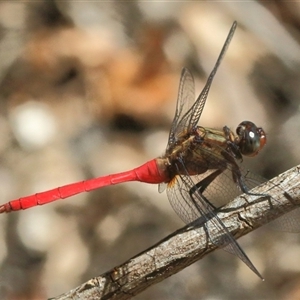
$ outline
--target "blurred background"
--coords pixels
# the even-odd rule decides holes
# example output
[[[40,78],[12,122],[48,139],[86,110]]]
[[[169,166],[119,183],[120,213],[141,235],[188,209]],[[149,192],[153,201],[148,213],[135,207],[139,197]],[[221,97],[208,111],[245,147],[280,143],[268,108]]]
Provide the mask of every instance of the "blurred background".
[[[200,123],[204,126],[219,128],[226,125],[234,129],[242,120],[251,120],[267,131],[268,143],[264,150],[250,162],[252,172],[270,178],[297,164],[300,158],[299,144],[300,120],[299,110],[300,98],[300,3],[283,1],[197,2],[93,1],[89,2],[67,1],[0,1],[0,203],[77,181],[130,169],[164,153],[174,112],[181,69],[185,66],[191,70],[195,78],[197,94],[201,91],[222,47],[233,21],[237,20],[238,28],[213,83]],[[165,193],[159,194],[156,186],[139,183],[128,183],[87,193],[36,208],[0,216],[0,299],[36,300],[58,295],[124,262],[184,225],[172,209]],[[300,299],[300,235],[273,231],[263,227],[238,241],[266,280],[262,282],[239,259],[220,250],[138,295],[135,299]]]

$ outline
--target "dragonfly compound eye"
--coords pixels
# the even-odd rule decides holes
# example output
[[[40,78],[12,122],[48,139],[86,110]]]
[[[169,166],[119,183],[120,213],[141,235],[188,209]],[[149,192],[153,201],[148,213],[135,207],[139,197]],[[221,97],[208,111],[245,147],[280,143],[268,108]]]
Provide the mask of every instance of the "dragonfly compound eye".
[[[259,151],[263,148],[266,143],[266,135],[264,131],[261,127],[258,127],[253,123],[249,121],[245,121],[241,123],[240,123],[236,130],[236,132],[238,136],[238,145],[242,154],[246,156],[253,156],[257,155]]]

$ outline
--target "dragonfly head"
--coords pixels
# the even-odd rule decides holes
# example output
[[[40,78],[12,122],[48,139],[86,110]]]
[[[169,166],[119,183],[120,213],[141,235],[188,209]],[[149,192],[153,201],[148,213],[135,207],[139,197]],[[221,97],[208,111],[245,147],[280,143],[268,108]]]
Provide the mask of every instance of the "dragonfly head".
[[[261,127],[258,127],[253,123],[249,121],[242,121],[244,122],[240,123],[236,130],[237,136],[238,134],[237,143],[242,154],[246,156],[253,156],[257,155],[259,151],[263,148],[266,143],[266,135],[264,131]]]

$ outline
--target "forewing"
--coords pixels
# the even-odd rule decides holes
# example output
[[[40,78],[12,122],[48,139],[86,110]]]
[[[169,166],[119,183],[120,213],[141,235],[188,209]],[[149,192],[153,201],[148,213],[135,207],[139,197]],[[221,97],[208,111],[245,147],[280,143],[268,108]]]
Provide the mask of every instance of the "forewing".
[[[235,31],[237,24],[238,23],[234,22],[227,37],[220,54],[214,67],[210,74],[206,83],[205,86],[192,107],[191,108],[191,112],[188,112],[186,117],[182,120],[183,123],[187,125],[188,130],[196,126],[202,113],[208,94],[215,75],[222,60],[230,43]],[[189,120],[184,120],[187,119]]]
[[[169,139],[168,149],[175,143],[178,136],[183,133],[188,132],[192,129],[196,127],[198,123],[206,102],[207,97],[212,83],[215,75],[222,60],[230,43],[235,31],[236,27],[236,22],[234,22],[224,44],[220,54],[214,67],[210,74],[204,87],[202,91],[194,103],[194,81],[192,76],[188,69],[183,69],[180,82],[179,89],[176,111],[175,115],[170,132]]]
[[[207,97],[214,77],[223,58],[234,34],[237,24],[238,23],[234,22],[227,37],[220,54],[214,67],[208,78],[208,79],[202,91],[198,97],[196,101],[194,101],[195,94],[194,89],[194,80],[192,75],[186,67],[182,71],[180,81],[175,114],[171,127],[168,140],[167,151],[173,148],[174,144],[177,142],[178,138],[187,133],[197,126],[206,102]]]

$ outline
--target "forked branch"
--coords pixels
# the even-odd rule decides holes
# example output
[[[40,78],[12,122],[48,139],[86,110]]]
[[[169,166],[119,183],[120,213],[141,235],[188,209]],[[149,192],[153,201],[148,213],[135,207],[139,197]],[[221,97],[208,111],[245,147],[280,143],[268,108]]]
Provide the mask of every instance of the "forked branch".
[[[161,281],[185,268],[196,261],[200,259],[217,248],[216,245],[207,240],[207,236],[199,220],[198,224],[190,224],[173,233],[155,245],[122,264],[62,295],[51,299],[53,300],[80,299],[88,300],[103,299],[129,299],[138,294],[150,286]],[[299,207],[300,203],[300,183],[299,176],[300,166],[297,166],[276,177],[251,191],[253,193],[261,194],[263,196],[250,196],[244,194],[236,198],[227,205],[219,209],[218,216],[232,234],[236,239],[277,218],[284,215],[285,221],[289,219],[287,213]],[[291,230],[299,230],[300,226],[296,222],[289,225]]]

